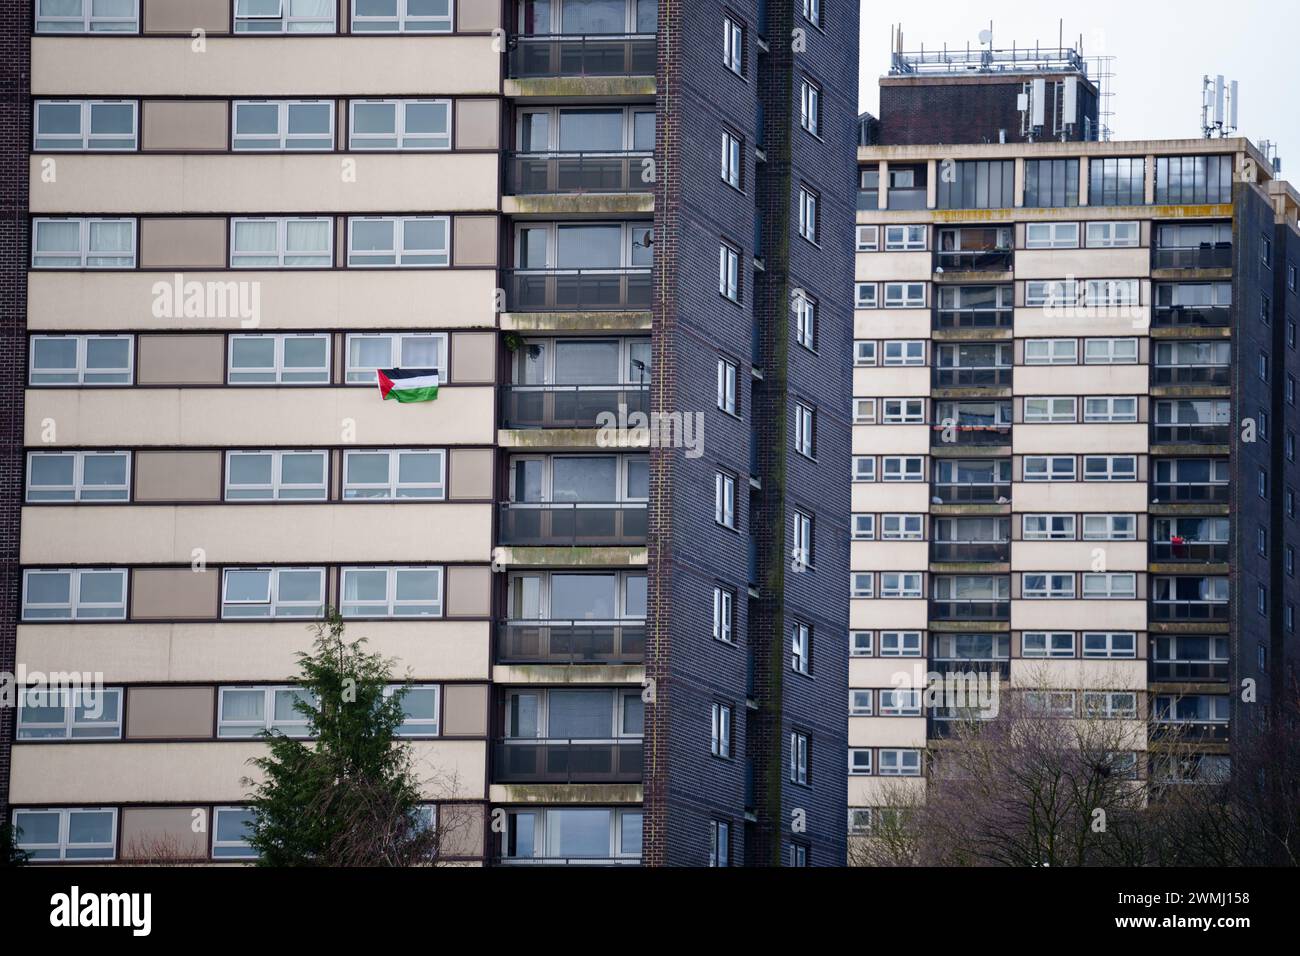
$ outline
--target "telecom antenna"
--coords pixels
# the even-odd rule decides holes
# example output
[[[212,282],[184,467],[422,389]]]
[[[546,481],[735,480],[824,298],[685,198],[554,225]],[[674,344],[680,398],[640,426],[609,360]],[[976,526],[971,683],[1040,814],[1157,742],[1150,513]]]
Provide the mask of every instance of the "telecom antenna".
[[[1236,79],[1226,83],[1223,74],[1214,75],[1213,80],[1207,73],[1202,80],[1202,96],[1201,125],[1203,137],[1207,139],[1216,138],[1225,138],[1236,133],[1238,127],[1239,85]]]

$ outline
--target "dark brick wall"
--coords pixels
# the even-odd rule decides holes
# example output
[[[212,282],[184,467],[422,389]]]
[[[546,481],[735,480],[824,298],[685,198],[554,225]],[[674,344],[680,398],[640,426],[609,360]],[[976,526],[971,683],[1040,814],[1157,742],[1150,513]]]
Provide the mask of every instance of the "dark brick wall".
[[[1275,268],[1274,310],[1276,329],[1274,340],[1274,393],[1278,409],[1276,431],[1281,448],[1279,493],[1275,503],[1271,563],[1274,581],[1276,625],[1271,632],[1270,680],[1277,690],[1276,697],[1294,706],[1300,701],[1300,620],[1300,582],[1295,571],[1287,573],[1285,561],[1288,546],[1293,554],[1300,555],[1300,502],[1294,515],[1285,513],[1286,493],[1300,498],[1300,446],[1292,459],[1286,456],[1286,435],[1293,435],[1293,445],[1300,445],[1300,362],[1300,271],[1300,231],[1293,223],[1276,225],[1274,246]],[[1292,629],[1285,628],[1285,612],[1288,605],[1292,608]],[[1295,270],[1297,288],[1292,288],[1288,280],[1289,270]],[[1287,381],[1292,382],[1292,402],[1287,399]],[[1292,713],[1290,717],[1297,720],[1300,715]]]
[[[26,360],[26,328],[28,157],[31,139],[30,68],[31,3],[11,2],[0,9],[0,227],[0,439],[4,443],[0,455],[0,672],[15,672],[16,624],[20,599],[19,538],[23,479],[23,406]],[[15,709],[0,706],[0,819],[8,820],[8,801]]]

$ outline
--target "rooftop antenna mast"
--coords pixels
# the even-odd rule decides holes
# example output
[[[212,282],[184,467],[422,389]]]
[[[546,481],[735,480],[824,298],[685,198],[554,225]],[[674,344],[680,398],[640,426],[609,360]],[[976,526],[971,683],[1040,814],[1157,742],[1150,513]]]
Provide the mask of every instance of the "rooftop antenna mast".
[[[1202,87],[1201,129],[1204,139],[1225,138],[1237,132],[1238,126],[1239,83],[1235,80],[1226,83],[1223,74],[1216,74],[1213,79],[1208,75],[1203,75]]]

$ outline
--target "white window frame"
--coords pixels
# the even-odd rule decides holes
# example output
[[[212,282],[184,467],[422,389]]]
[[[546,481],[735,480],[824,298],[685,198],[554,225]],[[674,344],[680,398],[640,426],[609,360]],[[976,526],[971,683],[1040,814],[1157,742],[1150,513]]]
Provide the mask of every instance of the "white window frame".
[[[1137,528],[1137,514],[1083,514],[1082,519],[1082,540],[1132,541],[1136,540]],[[1099,523],[1103,526],[1099,532],[1096,528]]]
[[[877,757],[879,757],[877,774],[881,776],[921,776],[921,753],[919,749],[911,748],[881,748]]]
[[[818,308],[816,300],[802,292],[792,297],[792,309],[795,319],[795,337],[797,342],[806,349],[815,352],[817,331],[817,314]]]
[[[358,15],[355,10],[355,0],[350,0],[351,20],[351,30],[353,34],[364,35],[402,33],[400,34],[442,34],[454,32],[455,0],[447,0],[448,13],[444,16],[414,16],[408,12],[408,0],[397,0],[396,15],[392,17],[386,16],[370,16]],[[412,25],[410,21],[434,23],[438,25],[425,28]],[[383,25],[392,22],[392,28],[384,28]]]
[[[33,151],[38,153],[57,152],[132,152],[139,148],[139,103],[135,99],[99,99],[71,100],[39,99],[33,103]],[[127,106],[131,107],[132,127],[129,134],[96,134],[93,130],[93,115],[95,108],[101,106]],[[41,107],[80,106],[79,132],[75,133],[40,133]],[[121,140],[128,136],[132,139],[130,145],[103,145],[103,143]],[[51,141],[66,145],[51,145]],[[46,140],[45,145],[40,145],[40,140]]]
[[[36,270],[54,269],[93,270],[112,270],[135,269],[138,264],[138,220],[134,217],[88,217],[46,216],[33,219],[31,239],[31,269]],[[43,225],[52,223],[59,224],[73,222],[79,225],[79,246],[76,252],[41,252],[38,248],[38,234]],[[108,255],[99,254],[91,248],[91,226],[98,223],[125,224],[130,225],[131,245],[129,252],[115,251]],[[126,262],[119,261],[109,264],[90,264],[91,259],[130,260]],[[58,263],[41,263],[36,260],[58,258]]]
[[[281,567],[238,566],[223,568],[220,617],[224,620],[240,620],[319,619],[323,614],[327,596],[325,568],[319,566]],[[288,602],[279,600],[279,579],[283,573],[315,572],[320,580],[320,603],[308,604],[300,601]],[[230,600],[227,596],[231,572],[268,572],[266,595],[266,600]],[[253,608],[266,607],[267,614],[243,614],[231,613],[229,609],[242,607]]]
[[[338,8],[331,2],[329,17],[311,16],[294,16],[289,11],[291,0],[279,0],[278,7],[279,11],[277,15],[240,13],[241,7],[251,0],[235,0],[234,13],[234,35],[247,34],[272,35],[276,34],[299,35],[328,35],[337,33],[336,14]],[[325,24],[328,28],[319,30],[297,29],[294,27],[312,24]],[[278,29],[252,29],[254,24],[276,24]]]
[[[924,595],[923,572],[916,572],[880,571],[880,598],[905,600],[910,599],[921,599]]]
[[[874,456],[859,456],[853,456],[853,464],[852,481],[859,483],[874,483],[876,479],[876,461]]]
[[[926,339],[911,339],[909,340],[888,340],[883,343],[883,357],[882,366],[889,367],[913,367],[926,365]]]
[[[722,181],[738,191],[742,191],[743,175],[743,143],[742,139],[727,129],[722,130],[720,174]]]
[[[800,82],[800,124],[803,129],[814,136],[820,136],[821,100],[822,92],[820,87],[807,77],[801,77]]]
[[[878,691],[878,716],[885,717],[912,717],[921,716],[922,710],[921,690],[917,688],[889,688]]]
[[[876,340],[855,340],[854,345],[854,367],[873,367],[877,365],[878,350]]]
[[[732,722],[733,714],[731,705],[715,702],[711,706],[711,728],[710,751],[711,755],[723,759],[730,759],[732,748]]]
[[[330,384],[332,376],[333,337],[327,333],[273,333],[269,334],[235,334],[230,337],[230,346],[227,351],[226,370],[226,384],[239,387],[276,385],[288,386]],[[272,366],[254,366],[237,367],[233,365],[235,341],[246,339],[271,339],[274,343]],[[324,341],[325,353],[323,362],[317,366],[298,366],[290,367],[285,364],[286,343],[295,339],[310,339]],[[271,375],[270,380],[252,380],[238,381],[232,380],[235,375]],[[285,375],[302,376],[311,375],[316,377],[299,381],[285,381]]]
[[[349,133],[348,150],[355,152],[443,152],[451,150],[454,124],[452,101],[448,99],[426,98],[378,98],[374,99],[353,99],[348,102]],[[384,105],[393,107],[394,127],[391,137],[386,133],[357,136],[355,114],[357,105],[368,106]],[[412,133],[407,130],[407,109],[413,105],[441,107],[444,111],[445,133]],[[359,144],[359,140],[381,138],[392,138],[392,144],[374,145]],[[407,144],[408,138],[416,141]]]
[[[376,369],[382,367],[399,369],[417,366],[406,366],[402,364],[402,343],[408,339],[432,339],[439,343],[439,363],[436,370],[440,381],[445,381],[447,376],[449,337],[447,332],[368,331],[348,333],[345,338],[345,371],[344,382],[348,385],[374,385],[376,381]],[[352,365],[352,344],[358,340],[387,338],[389,342],[389,356],[386,366]]]
[[[1082,634],[1081,644],[1083,657],[1095,659],[1136,659],[1136,632],[1110,632],[1088,631]],[[1097,641],[1089,641],[1089,638],[1101,638],[1101,648],[1096,647]],[[1095,647],[1089,648],[1089,643],[1093,643]]]
[[[1136,279],[1091,279],[1086,282],[1084,304],[1089,307],[1115,307],[1136,306],[1140,304],[1140,282]]]
[[[128,599],[129,575],[127,568],[28,568],[23,571],[21,621],[122,621],[127,619],[126,607]],[[37,574],[68,574],[68,601],[48,604],[35,604],[28,599],[30,577]],[[81,600],[82,578],[87,575],[118,574],[121,581],[121,601],[91,602]],[[48,611],[56,613],[31,613]]]
[[[907,541],[924,540],[924,514],[882,514],[880,536],[882,541]]]
[[[720,245],[719,272],[719,293],[725,298],[735,303],[740,303],[740,249],[724,241]]]
[[[873,772],[873,750],[869,748],[850,748],[848,752],[848,776],[871,776]]]
[[[29,369],[28,384],[32,387],[113,387],[133,384],[134,379],[134,353],[135,337],[131,335],[38,335],[32,335],[29,351]],[[36,343],[45,340],[62,340],[73,339],[77,342],[77,355],[75,367],[54,369],[49,367],[39,369],[36,365]],[[127,366],[111,368],[92,368],[88,366],[89,344],[93,340],[108,340],[127,341]],[[35,381],[36,375],[75,375],[77,380],[70,382]],[[114,380],[100,381],[87,381],[87,376],[107,376],[116,376]]]
[[[875,424],[877,420],[877,400],[873,398],[854,398],[852,406],[852,423],[858,425]]]
[[[1028,280],[1025,285],[1025,307],[1044,308],[1072,307],[1078,305],[1080,292],[1077,280]]]
[[[1135,600],[1137,596],[1137,577],[1135,572],[1085,572],[1082,576],[1081,597],[1086,600]]]
[[[316,269],[330,269],[334,263],[334,241],[335,223],[333,217],[325,216],[309,217],[258,217],[245,216],[231,218],[229,268],[233,270]],[[235,238],[241,224],[260,223],[273,222],[276,226],[276,249],[251,252],[237,252]],[[290,251],[287,247],[287,230],[290,222],[325,223],[326,246],[319,249]],[[327,262],[301,263],[287,263],[289,258],[302,258],[327,259]],[[246,259],[258,259],[275,258],[275,263],[246,264]]]
[[[744,25],[727,15],[723,22],[723,62],[725,66],[738,76],[744,77],[745,29]]]
[[[923,251],[927,249],[927,227],[923,225],[885,225],[884,230],[884,250],[889,251]]]
[[[875,309],[879,307],[879,285],[874,282],[855,282],[855,309]]]
[[[18,702],[14,740],[118,740],[122,738],[123,713],[125,690],[122,686],[88,687],[34,687],[18,688]],[[61,708],[63,712],[62,719],[56,722],[38,722],[25,718],[30,710],[33,696],[36,700],[35,706],[40,709]],[[94,708],[102,715],[100,719],[77,720],[77,710],[85,710],[87,699],[94,703]]]
[[[1022,473],[1021,478],[1023,482],[1038,482],[1073,481],[1077,480],[1077,463],[1074,456],[1046,455],[1025,455],[1022,460]],[[1045,466],[1043,472],[1030,473],[1029,462],[1042,462]]]
[[[348,237],[347,268],[447,268],[450,264],[450,243],[451,221],[449,216],[353,216],[348,218],[347,231]],[[354,232],[356,223],[370,223],[391,224],[392,246],[388,248],[357,251],[354,247]],[[441,222],[443,241],[441,245],[425,249],[407,248],[406,231],[409,223],[437,223]],[[418,258],[436,260],[431,262],[407,261]],[[379,262],[371,260],[390,258],[393,262]]]
[[[713,588],[713,638],[724,643],[735,645],[734,632],[735,592],[725,587],[718,585]]]
[[[733,416],[737,414],[737,396],[738,364],[724,358],[719,358],[717,369],[717,408]]]
[[[256,738],[264,731],[278,731],[289,737],[306,740],[309,736],[307,719],[294,710],[292,718],[277,720],[275,716],[275,701],[278,694],[291,693],[298,696],[306,695],[310,700],[311,694],[301,687],[293,685],[252,686],[234,684],[218,686],[217,739],[245,739]],[[240,692],[259,692],[263,693],[263,708],[261,720],[225,718],[225,694]],[[247,728],[251,733],[229,733],[231,729]]]
[[[1077,517],[1072,514],[1051,514],[1038,513],[1022,515],[1022,540],[1031,541],[1053,541],[1076,540]],[[1031,523],[1038,524],[1040,519],[1046,530],[1030,530]],[[1059,526],[1061,530],[1055,530]]]
[[[812,640],[813,633],[811,626],[802,622],[796,621],[792,624],[791,641],[791,668],[793,672],[808,676],[811,672]]]
[[[1087,248],[1132,248],[1140,246],[1140,230],[1138,221],[1100,221],[1098,222],[1089,222],[1086,229],[1085,244]],[[1121,236],[1120,232],[1132,234],[1128,236]]]
[[[1022,641],[1021,656],[1028,659],[1071,658],[1075,657],[1075,632],[1059,632],[1035,631],[1022,633]],[[1041,638],[1042,650],[1037,647]],[[1034,647],[1030,648],[1031,639]]]
[[[342,462],[341,491],[343,501],[413,501],[424,502],[445,500],[447,491],[447,451],[440,448],[403,448],[399,449],[345,449]],[[430,484],[423,483],[405,484],[401,481],[400,472],[401,459],[402,455],[431,455],[438,460],[441,479]],[[356,482],[349,479],[349,459],[355,455],[379,456],[388,455],[388,481],[383,483]],[[421,494],[411,494],[418,490]]]
[[[800,185],[798,203],[798,231],[800,236],[814,245],[818,244],[819,194],[809,187]]]
[[[794,730],[790,734],[790,751],[789,782],[806,786],[809,781],[809,771],[810,739],[808,735]]]
[[[1070,718],[1075,716],[1076,708],[1076,696],[1074,691],[1026,691],[1023,695],[1026,710],[1035,716],[1050,718]]]
[[[1085,717],[1108,719],[1135,719],[1137,715],[1137,692],[1131,691],[1084,691],[1082,699],[1082,712]]]
[[[114,807],[78,807],[68,808],[46,807],[13,808],[11,819],[14,829],[16,846],[32,855],[34,861],[66,861],[115,860],[117,855],[118,809]],[[19,817],[25,814],[59,814],[58,843],[40,844],[22,841],[17,834],[20,828]],[[111,814],[110,832],[111,836],[109,842],[75,843],[70,842],[72,816],[79,814]]]
[[[1025,249],[1079,249],[1080,230],[1078,222],[1039,222],[1026,224]]]
[[[874,573],[867,571],[853,571],[850,576],[850,597],[856,599],[874,599]]]
[[[851,540],[858,541],[870,541],[875,540],[875,514],[854,513],[851,517]]]
[[[1138,400],[1136,396],[1085,396],[1083,418],[1084,423],[1135,423],[1138,419]],[[1124,403],[1131,403],[1131,411],[1123,411]]]
[[[873,252],[879,250],[879,227],[875,225],[856,225],[855,242],[856,252]]]
[[[849,717],[873,716],[874,706],[873,702],[874,692],[869,689],[850,688],[849,693]]]
[[[68,502],[106,504],[129,502],[131,495],[132,453],[127,451],[29,451],[26,456],[25,502],[31,504]],[[93,491],[121,493],[114,497],[98,497],[86,498],[85,467],[87,460],[97,458],[121,458],[125,461],[124,478],[120,484],[90,486]],[[56,458],[73,458],[73,474],[71,484],[36,486],[33,477],[33,465],[37,459]],[[33,491],[43,490],[47,494],[67,492],[68,497],[33,497]]]
[[[1077,593],[1075,575],[1071,572],[1023,572],[1021,596],[1023,600],[1074,600]],[[1042,579],[1041,586],[1029,582]]]
[[[140,27],[140,0],[132,0],[132,12],[129,17],[107,16],[94,16],[92,0],[81,0],[81,13],[75,16],[40,14],[40,0],[38,0],[36,8],[36,26],[35,31],[38,35],[53,34],[58,35],[95,34],[138,34]],[[48,25],[77,25],[80,29],[68,30],[48,29]],[[126,29],[116,29],[117,25],[123,25]],[[47,28],[41,29],[44,24]]]
[[[336,105],[333,99],[303,99],[261,100],[245,99],[233,101],[231,105],[231,152],[330,152],[334,150],[336,141],[335,126]],[[238,134],[238,117],[241,107],[263,107],[274,106],[278,107],[277,128],[275,134]],[[291,132],[290,113],[294,107],[301,106],[325,107],[325,115],[329,117],[328,130],[304,134]],[[294,141],[328,139],[328,146],[294,146]],[[246,145],[240,145],[241,140],[245,141]]]
[[[328,451],[306,449],[302,450],[231,450],[226,452],[224,464],[223,501],[324,501],[328,498],[329,470]],[[231,497],[232,487],[231,477],[233,460],[240,457],[258,457],[271,456],[271,480],[267,484],[243,485],[233,490],[265,490],[267,495],[256,497]],[[321,482],[311,485],[292,485],[283,481],[283,459],[285,455],[317,455],[321,461]],[[320,492],[314,495],[286,495],[285,492],[294,490],[312,490]]]
[[[882,408],[881,423],[886,424],[925,424],[925,398],[915,398],[892,399],[882,399]]]
[[[850,634],[850,656],[861,658],[874,656],[874,632],[869,630],[852,630]]]
[[[1046,424],[1075,423],[1078,419],[1078,398],[1071,396],[1032,396],[1024,398],[1022,419],[1025,424]]]
[[[247,839],[221,839],[218,835],[221,831],[221,817],[226,814],[248,815],[250,811],[248,807],[240,806],[218,806],[213,809],[212,832],[213,836],[212,841],[211,858],[218,859],[250,860],[258,858],[259,854],[249,843]]]
[[[815,555],[814,530],[815,526],[813,516],[795,508],[793,512],[793,554],[805,569],[812,569]]]
[[[884,309],[922,308],[926,307],[926,282],[885,282],[884,287]]]
[[[1136,338],[1119,338],[1098,337],[1085,339],[1085,346],[1082,364],[1097,365],[1119,365],[1136,364],[1139,360],[1139,346]]]
[[[815,409],[801,402],[796,401],[794,412],[795,419],[794,440],[794,446],[797,453],[813,461],[815,450],[815,436],[816,424]]]
[[[881,631],[879,635],[879,645],[878,656],[899,658],[922,657],[922,631]]]
[[[736,476],[721,471],[715,473],[715,523],[732,530],[736,530]]]
[[[383,692],[383,697],[388,700],[401,691],[407,691],[403,696],[404,702],[411,691],[433,691],[433,717],[413,716],[403,708],[403,723],[394,729],[394,736],[402,738],[424,738],[441,736],[441,718],[443,698],[441,685],[436,683],[412,683],[408,684],[391,684],[386,686]]]
[[[926,480],[924,462],[924,456],[885,456],[882,460],[881,481],[903,483],[922,482]],[[891,477],[890,463],[898,463],[897,476]]]
[[[339,603],[341,616],[348,619],[377,619],[408,620],[438,618],[444,615],[445,595],[445,573],[443,567],[438,565],[405,565],[401,566],[348,566],[341,568],[339,582],[340,592]],[[374,573],[386,572],[385,597],[381,600],[360,600],[350,601],[345,598],[347,581],[350,575]],[[415,600],[398,598],[399,578],[403,572],[433,573],[436,581],[436,593],[432,598]],[[420,610],[415,613],[403,613],[404,608],[408,610],[433,605],[434,610]]]
[[[1024,345],[1024,364],[1028,366],[1057,365],[1078,365],[1078,340],[1073,338],[1060,338],[1058,339],[1026,339]],[[1044,354],[1040,356],[1030,353],[1039,351],[1040,347]]]
[[[1082,480],[1098,482],[1129,482],[1136,481],[1138,476],[1138,464],[1136,455],[1103,456],[1087,455],[1083,458]],[[1100,461],[1105,462],[1106,468],[1100,472],[1089,469],[1089,465]],[[1119,467],[1121,463],[1131,463],[1131,467]]]

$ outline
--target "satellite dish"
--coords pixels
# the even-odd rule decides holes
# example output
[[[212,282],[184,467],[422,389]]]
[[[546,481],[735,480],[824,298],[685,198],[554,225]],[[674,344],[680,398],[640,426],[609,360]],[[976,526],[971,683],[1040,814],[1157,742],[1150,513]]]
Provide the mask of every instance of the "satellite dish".
[[[981,30],[978,36],[979,42],[983,44],[990,44],[992,40],[992,34],[990,30]]]

